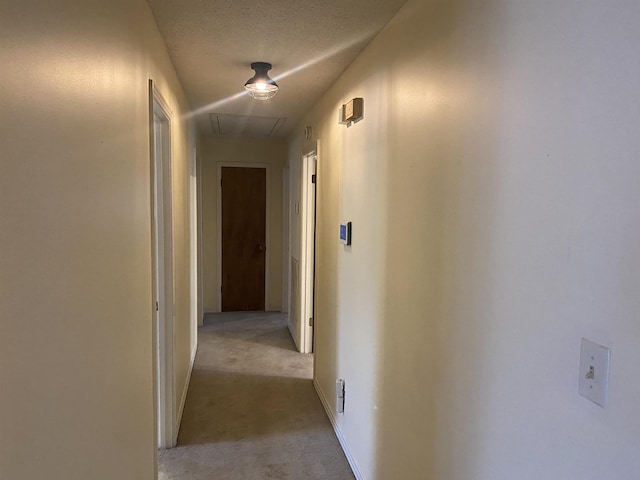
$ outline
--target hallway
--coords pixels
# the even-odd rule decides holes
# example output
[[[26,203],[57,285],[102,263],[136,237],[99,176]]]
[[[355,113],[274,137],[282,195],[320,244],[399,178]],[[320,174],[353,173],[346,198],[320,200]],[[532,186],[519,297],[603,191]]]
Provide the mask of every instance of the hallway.
[[[284,313],[239,313],[209,314],[199,332],[198,349],[176,448],[159,452],[159,480],[243,480],[280,479],[345,480],[354,478],[312,384],[312,357],[297,352],[288,332]]]

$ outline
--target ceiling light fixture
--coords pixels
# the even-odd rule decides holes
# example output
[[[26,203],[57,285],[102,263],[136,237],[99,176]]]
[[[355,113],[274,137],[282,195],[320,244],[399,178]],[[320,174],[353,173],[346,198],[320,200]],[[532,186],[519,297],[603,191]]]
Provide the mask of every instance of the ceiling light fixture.
[[[251,68],[255,71],[255,75],[245,83],[245,88],[250,96],[258,100],[267,100],[275,96],[279,88],[276,82],[268,76],[268,72],[272,67],[271,63],[261,62],[251,63]]]

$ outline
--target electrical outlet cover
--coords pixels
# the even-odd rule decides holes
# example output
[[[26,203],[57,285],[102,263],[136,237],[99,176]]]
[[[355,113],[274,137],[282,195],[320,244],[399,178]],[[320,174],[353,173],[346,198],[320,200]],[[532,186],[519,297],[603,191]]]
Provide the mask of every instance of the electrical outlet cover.
[[[582,337],[581,344],[579,382],[579,393],[601,407],[605,407],[607,399],[610,358],[610,349]]]
[[[345,383],[343,379],[336,379],[336,409],[337,413],[344,413],[344,401],[345,387]]]

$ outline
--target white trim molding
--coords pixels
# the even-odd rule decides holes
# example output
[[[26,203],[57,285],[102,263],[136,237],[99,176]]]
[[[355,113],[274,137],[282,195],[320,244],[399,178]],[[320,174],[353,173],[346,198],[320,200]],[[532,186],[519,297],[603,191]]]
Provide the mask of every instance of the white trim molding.
[[[312,180],[317,171],[317,153],[313,151],[303,157],[301,195],[302,205],[300,209],[301,215],[301,227],[300,231],[301,241],[300,249],[299,292],[299,307],[300,311],[298,315],[299,329],[301,337],[300,341],[301,353],[313,353],[313,339],[314,327],[310,320],[314,318],[315,248],[316,208],[316,184]]]
[[[157,445],[162,448],[170,448],[175,446],[178,432],[175,425],[176,411],[175,398],[174,345],[175,341],[174,322],[174,303],[173,236],[173,165],[172,112],[167,102],[152,80],[149,80],[150,159],[151,213],[152,278],[153,290],[152,308],[154,346],[153,348],[155,397],[154,406]]]
[[[333,427],[334,431],[343,450],[350,466],[357,480],[366,480],[359,467],[357,461],[353,455],[350,445],[342,433],[339,425],[331,407],[322,389],[316,379],[315,377],[313,380],[313,384],[328,417]]]

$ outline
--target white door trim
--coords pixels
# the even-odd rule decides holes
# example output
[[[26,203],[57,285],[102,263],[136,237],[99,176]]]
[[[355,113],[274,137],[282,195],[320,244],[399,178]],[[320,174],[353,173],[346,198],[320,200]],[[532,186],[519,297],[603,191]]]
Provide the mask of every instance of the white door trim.
[[[312,177],[316,175],[317,165],[317,154],[315,150],[303,156],[302,189],[301,193],[302,201],[300,273],[300,300],[299,305],[300,311],[299,318],[300,326],[299,330],[302,336],[301,349],[303,353],[313,353],[313,328],[310,321],[314,316],[313,308],[314,294],[315,252],[315,234],[316,184],[312,183]]]
[[[265,243],[266,247],[265,264],[265,311],[270,311],[269,293],[270,291],[270,255],[271,250],[270,239],[270,177],[270,165],[266,163],[221,162],[217,162],[217,217],[216,221],[217,235],[217,265],[216,269],[217,283],[217,312],[222,312],[222,293],[221,289],[222,281],[222,199],[221,176],[223,167],[254,168],[261,168],[265,169],[266,194],[265,209]]]
[[[283,186],[282,201],[283,208],[282,219],[283,231],[282,242],[283,246],[282,265],[282,304],[281,311],[289,313],[290,291],[289,285],[290,283],[290,266],[291,264],[290,257],[290,171],[289,166],[285,166],[282,171],[282,182]]]
[[[202,214],[203,210],[202,201],[202,161],[198,153],[196,153],[196,167],[197,171],[196,176],[197,198],[197,251],[198,273],[197,286],[198,284],[198,321],[197,325],[200,327],[204,325],[204,265],[203,261],[204,257],[203,250],[203,221]]]
[[[170,448],[176,445],[177,439],[174,368],[174,306],[173,249],[172,176],[172,153],[171,130],[172,111],[152,80],[149,83],[151,168],[152,238],[152,265],[153,299],[152,303],[153,321],[154,394],[154,408],[156,439],[157,448]]]

